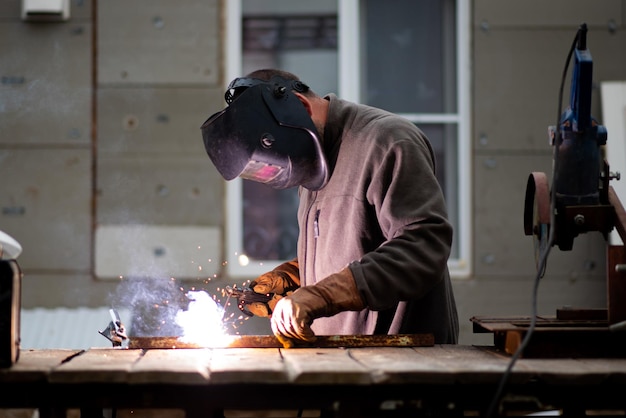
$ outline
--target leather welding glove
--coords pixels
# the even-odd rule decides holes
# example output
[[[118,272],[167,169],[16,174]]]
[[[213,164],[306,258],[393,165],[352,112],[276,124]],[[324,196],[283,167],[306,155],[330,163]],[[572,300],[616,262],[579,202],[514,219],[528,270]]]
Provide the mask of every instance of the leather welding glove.
[[[252,303],[247,306],[247,309],[256,316],[265,317],[269,317],[272,313],[277,302],[283,297],[290,294],[299,287],[300,283],[298,262],[296,258],[278,266],[273,270],[262,275],[250,283],[250,287],[254,292],[262,294],[274,294],[273,298],[267,303]]]
[[[357,288],[354,277],[350,269],[347,267],[339,272],[329,276],[314,285],[301,287],[292,294],[281,299],[276,304],[271,319],[272,331],[286,349],[292,347],[296,341],[301,340],[314,343],[316,337],[310,326],[315,318],[328,317],[344,311],[359,311],[365,308],[365,304]]]

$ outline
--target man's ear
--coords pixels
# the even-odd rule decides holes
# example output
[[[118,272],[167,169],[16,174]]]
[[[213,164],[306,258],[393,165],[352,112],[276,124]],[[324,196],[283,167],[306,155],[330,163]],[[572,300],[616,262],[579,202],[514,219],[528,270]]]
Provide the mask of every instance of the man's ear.
[[[304,106],[310,116],[314,115],[313,114],[313,111],[311,101],[304,95],[300,93],[296,92],[293,93],[298,97],[298,98]]]

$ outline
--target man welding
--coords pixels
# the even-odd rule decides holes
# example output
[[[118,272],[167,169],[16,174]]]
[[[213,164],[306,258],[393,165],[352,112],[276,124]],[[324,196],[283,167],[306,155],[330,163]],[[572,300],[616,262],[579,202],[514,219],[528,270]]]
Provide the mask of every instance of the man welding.
[[[298,186],[300,199],[298,213],[299,234],[296,259],[287,262],[251,281],[250,288],[259,294],[274,296],[267,302],[256,301],[246,306],[251,313],[270,318],[273,332],[286,348],[303,341],[314,342],[316,335],[433,334],[436,344],[452,344],[458,341],[458,316],[447,265],[453,234],[441,188],[436,178],[434,153],[424,133],[408,120],[383,110],[342,100],[333,94],[320,97],[292,73],[267,68],[232,81],[225,95],[228,106],[208,119],[201,127],[206,151],[220,174],[227,180],[237,177],[263,183],[278,189]]]

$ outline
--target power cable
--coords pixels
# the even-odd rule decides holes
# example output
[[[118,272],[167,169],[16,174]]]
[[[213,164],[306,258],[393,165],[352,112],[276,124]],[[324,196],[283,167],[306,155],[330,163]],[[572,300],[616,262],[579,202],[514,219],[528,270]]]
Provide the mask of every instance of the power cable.
[[[510,377],[511,372],[517,360],[520,358],[528,344],[535,329],[537,320],[537,304],[539,283],[542,277],[552,247],[555,241],[555,208],[556,190],[555,192],[556,177],[558,172],[557,167],[559,160],[558,156],[561,139],[561,132],[560,121],[561,117],[564,85],[571,58],[582,31],[586,29],[586,25],[582,25],[576,34],[568,54],[563,71],[559,90],[557,120],[555,127],[554,150],[554,163],[553,170],[554,174],[551,187],[550,221],[551,225],[549,232],[549,238],[547,244],[542,250],[537,268],[537,273],[535,277],[532,296],[531,318],[531,322],[524,338],[511,358],[507,368],[500,381],[495,394],[491,402],[487,411],[486,417],[491,418],[499,405],[504,389]]]

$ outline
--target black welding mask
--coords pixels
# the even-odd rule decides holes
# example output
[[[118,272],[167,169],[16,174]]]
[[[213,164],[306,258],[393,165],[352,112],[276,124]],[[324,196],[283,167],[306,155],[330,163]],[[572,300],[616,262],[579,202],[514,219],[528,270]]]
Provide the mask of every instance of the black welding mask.
[[[328,169],[318,133],[307,111],[293,91],[305,92],[309,88],[300,81],[288,80],[281,77],[274,77],[268,81],[251,78],[239,78],[230,83],[225,96],[228,106],[223,110],[211,116],[201,127],[205,148],[211,160],[221,175],[228,181],[238,177],[264,183],[273,188],[282,189],[298,186],[302,186],[310,190],[317,190],[323,187],[328,179]]]

